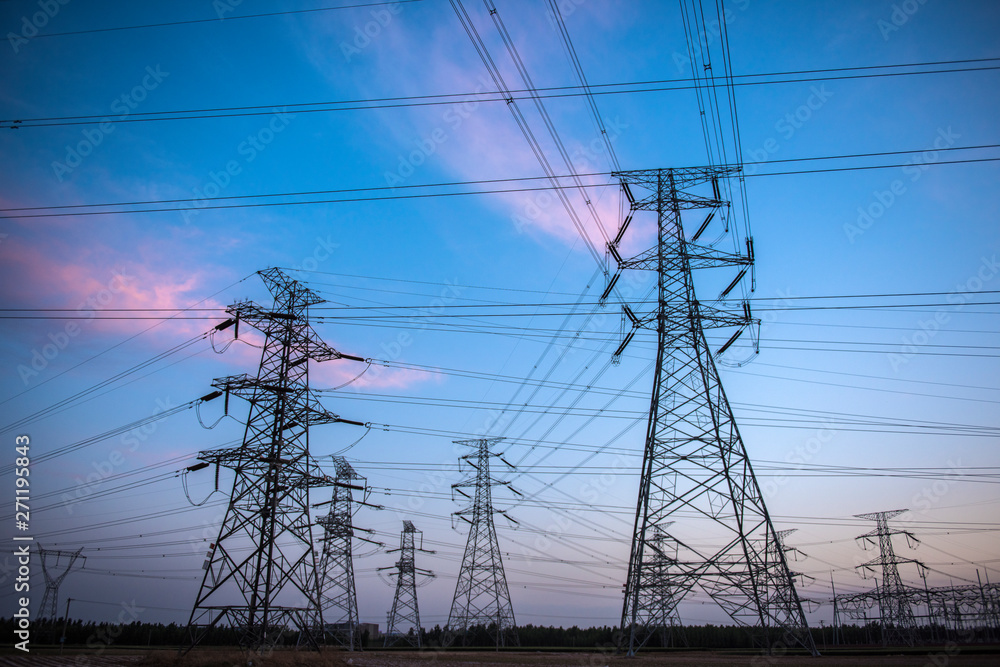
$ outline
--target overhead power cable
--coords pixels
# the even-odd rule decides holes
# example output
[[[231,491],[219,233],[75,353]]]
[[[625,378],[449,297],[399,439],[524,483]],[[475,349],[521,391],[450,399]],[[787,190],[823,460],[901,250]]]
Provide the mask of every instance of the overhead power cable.
[[[279,11],[244,15],[234,15],[230,16],[218,15],[214,18],[181,20],[165,22],[90,29],[52,33],[38,33],[34,39],[114,32],[176,26],[212,23],[217,24],[224,24],[229,22],[250,19],[342,10],[389,5],[408,4],[423,0],[386,0],[372,2],[317,8]]]
[[[7,433],[43,419],[57,412],[77,404],[94,393],[109,386],[166,358],[208,337],[211,332],[205,332],[152,357],[87,388],[5,426],[0,429],[0,433]],[[75,319],[77,318],[60,316],[55,319]],[[147,318],[141,317],[135,319],[173,319],[171,318]],[[99,317],[93,319],[104,319]]]
[[[33,127],[58,127],[104,123],[137,123],[155,121],[268,116],[278,112],[290,114],[388,109],[449,105],[467,102],[501,102],[529,100],[533,93],[542,99],[584,97],[603,95],[637,94],[693,90],[698,86],[687,79],[658,80],[549,87],[534,89],[508,89],[510,97],[494,91],[433,94],[412,96],[297,103],[281,103],[132,113],[125,117],[111,117],[97,114],[13,119],[0,119],[0,125],[12,129],[25,129]],[[807,74],[829,74],[839,72],[907,68],[997,62],[1000,58],[989,58],[894,65],[884,65],[733,75],[733,86],[744,86],[822,82],[827,81],[935,74],[990,71],[1000,69],[1000,65],[915,71],[888,72],[834,76],[800,77]],[[783,76],[800,78],[770,78]]]
[[[198,211],[369,202],[417,200],[440,197],[456,197],[524,193],[548,191],[559,192],[580,188],[597,189],[610,187],[610,183],[600,183],[577,185],[545,185],[515,188],[493,188],[459,191],[431,192],[412,194],[392,194],[297,201],[263,202],[207,205],[212,201],[308,196],[316,194],[347,194],[361,192],[390,192],[397,189],[418,188],[439,188],[492,183],[570,178],[563,175],[485,180],[453,183],[387,186],[316,191],[238,195],[213,198],[184,198],[131,203],[86,204],[24,207],[0,209],[0,212],[15,214],[0,216],[0,220],[7,219],[28,219],[108,215],[121,215],[189,211]],[[910,167],[913,162],[763,172],[743,175],[747,178],[859,171]],[[926,166],[986,163],[1000,161],[1000,156],[936,161]],[[157,208],[92,211],[82,211],[77,209],[157,204]],[[981,147],[956,147],[941,150],[968,150],[997,147],[990,145]],[[795,159],[795,161],[808,160],[841,159],[841,155],[824,157]],[[923,150],[896,152],[890,154],[917,154],[927,151]],[[71,209],[67,212],[23,213],[19,211],[57,211]],[[168,203],[184,203],[188,206],[158,206]],[[602,173],[580,174],[580,176],[608,176]],[[771,160],[766,164],[779,163],[783,160]]]

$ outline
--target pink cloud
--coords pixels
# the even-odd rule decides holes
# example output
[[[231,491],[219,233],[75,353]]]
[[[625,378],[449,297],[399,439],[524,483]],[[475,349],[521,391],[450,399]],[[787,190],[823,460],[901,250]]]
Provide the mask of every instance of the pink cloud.
[[[325,17],[310,26],[301,43],[315,67],[341,84],[349,78],[364,98],[394,95],[483,91],[496,94],[496,86],[452,12],[428,25],[427,16],[417,8],[406,8],[385,25],[364,49],[346,61],[340,50],[329,47],[352,37],[352,20],[368,22],[368,15]],[[386,150],[386,174],[392,174],[420,145],[434,147],[430,154],[424,150],[411,174],[403,174],[405,183],[428,182],[424,165],[433,165],[461,181],[545,174],[505,102],[466,102],[451,105],[409,109],[405,115],[391,108],[365,116],[375,126],[370,134]],[[488,205],[506,215],[517,232],[555,238],[566,244],[578,243],[581,233],[559,199],[550,190],[489,196]],[[546,100],[547,109],[560,133],[576,172],[603,171],[607,158],[592,148],[597,135],[583,100]],[[513,36],[537,86],[575,84],[554,32],[540,9],[540,23],[533,32],[519,32]],[[565,192],[590,240],[603,255],[606,236],[614,236],[620,220],[614,209],[617,204],[599,190],[590,189],[585,196],[572,189]],[[510,90],[525,88],[490,19],[480,5],[467,6]],[[562,175],[569,170],[531,100],[517,102],[554,172]],[[584,200],[593,199],[605,233],[600,230]],[[547,180],[512,183],[509,187],[547,187]],[[586,135],[575,137],[567,129],[575,125],[589,128]],[[422,53],[420,59],[400,59],[402,53]]]
[[[227,317],[220,302],[212,299],[197,304],[210,289],[203,271],[192,271],[177,261],[171,242],[161,240],[145,245],[130,245],[132,228],[128,225],[116,225],[113,236],[103,227],[95,234],[90,225],[78,224],[70,228],[46,223],[37,227],[17,226],[0,248],[4,255],[0,299],[7,307],[64,309],[59,314],[69,319],[27,320],[16,332],[28,350],[54,332],[72,326],[78,339],[101,345],[143,332],[142,343],[161,348],[202,333]],[[180,312],[196,304],[201,308],[214,308],[218,310]],[[186,315],[208,319],[181,319]]]
[[[346,360],[336,360],[312,365],[310,369],[310,384],[315,387],[328,389],[342,386],[345,391],[389,388],[402,389],[430,381],[437,382],[441,380],[441,374],[410,369],[388,367],[374,363],[365,371],[365,364]]]

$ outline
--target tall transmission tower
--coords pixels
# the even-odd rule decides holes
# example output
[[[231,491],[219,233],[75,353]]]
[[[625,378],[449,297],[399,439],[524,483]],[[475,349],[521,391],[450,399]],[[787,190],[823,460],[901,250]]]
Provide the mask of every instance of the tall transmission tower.
[[[324,628],[322,636],[332,638],[339,644],[352,650],[361,648],[361,636],[359,630],[359,617],[353,563],[353,539],[381,544],[357,535],[354,531],[363,530],[352,525],[356,504],[366,504],[364,500],[354,501],[353,491],[366,492],[366,485],[355,483],[363,479],[342,456],[334,456],[335,478],[332,500],[327,503],[320,503],[315,506],[331,504],[330,512],[316,521],[323,528],[322,551],[319,568],[320,576],[320,598]]]
[[[904,509],[897,510],[854,515],[858,518],[875,521],[876,528],[856,538],[864,545],[870,544],[879,548],[879,556],[858,566],[863,571],[874,572],[879,569],[882,577],[880,582],[876,580],[876,595],[880,612],[880,621],[883,645],[914,645],[916,628],[916,623],[910,603],[910,592],[902,582],[898,568],[898,564],[913,563],[924,569],[923,564],[913,559],[901,558],[895,554],[892,539],[893,535],[904,535],[909,543],[915,544],[920,542],[910,531],[889,528],[888,520],[908,511]]]
[[[632,325],[615,354],[615,360],[640,328],[657,332],[657,358],[621,623],[623,650],[634,655],[662,625],[682,598],[696,586],[710,596],[737,624],[747,627],[763,648],[801,647],[817,655],[782,549],[774,547],[778,540],[718,374],[714,358],[727,350],[746,329],[754,332],[748,301],[743,300],[741,312],[727,312],[722,303],[753,268],[753,245],[749,236],[730,253],[697,242],[714,218],[729,227],[731,206],[721,198],[719,181],[738,172],[738,167],[697,167],[617,172],[630,208],[608,250],[618,265],[601,299],[609,296],[624,269],[652,270],[658,274],[658,305],[655,311],[637,315],[625,304],[622,316]],[[656,213],[657,245],[631,259],[622,259],[618,247],[634,215],[641,212]],[[693,269],[737,266],[739,273],[711,306],[699,302],[694,291]],[[712,327],[739,327],[713,355],[703,330]],[[676,561],[664,574],[659,554],[670,543]],[[697,215],[697,231],[688,238],[683,220]],[[667,534],[663,527],[676,517],[678,521]]]
[[[512,469],[512,465],[505,461],[500,454],[490,451],[501,438],[458,441],[454,443],[471,447],[473,451],[458,460],[472,469],[464,480],[452,485],[452,489],[472,501],[470,506],[453,514],[471,525],[449,617],[448,628],[452,635],[462,634],[464,644],[468,642],[470,631],[482,626],[498,648],[519,645],[515,619],[505,575],[493,518],[494,513],[504,513],[493,508],[491,487],[510,484],[494,478],[490,473],[490,458],[495,457]],[[473,497],[465,492],[464,488],[475,488]]]
[[[324,409],[308,389],[308,362],[358,357],[342,354],[323,342],[309,324],[308,307],[324,302],[316,294],[275,267],[258,272],[275,300],[270,310],[248,301],[238,302],[226,308],[231,319],[215,328],[221,330],[235,324],[237,337],[241,321],[259,330],[265,337],[257,378],[245,374],[215,379],[209,399],[225,394],[227,407],[230,394],[246,399],[250,404],[243,442],[238,447],[200,452],[201,462],[232,468],[236,473],[229,504],[216,541],[210,547],[203,567],[205,571],[189,620],[189,649],[198,643],[208,630],[219,625],[238,629],[242,647],[262,651],[282,640],[286,632],[298,631],[300,640],[318,649],[313,630],[321,625],[320,590],[309,503],[311,488],[332,486],[334,479],[322,474],[309,449],[309,426],[341,421],[356,424]]]
[[[54,621],[57,617],[57,607],[59,586],[70,572],[83,551],[82,547],[75,552],[43,549],[41,545],[37,543],[37,548],[40,558],[40,563],[46,586],[39,609],[38,618],[48,618]]]
[[[415,551],[422,551],[422,531],[417,530],[411,521],[404,519],[399,548],[400,557],[395,566],[396,585],[394,598],[388,618],[384,647],[392,646],[402,639],[417,648],[421,648],[421,628],[416,589],[416,574],[434,577],[433,573],[415,567]],[[421,536],[419,548],[416,544],[416,534]],[[409,627],[413,628],[412,634],[403,631]],[[393,568],[379,568],[380,571]]]

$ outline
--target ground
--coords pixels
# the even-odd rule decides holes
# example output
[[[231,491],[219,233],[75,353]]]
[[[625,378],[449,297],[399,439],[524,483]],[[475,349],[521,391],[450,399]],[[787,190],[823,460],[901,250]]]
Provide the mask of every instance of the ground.
[[[945,649],[904,654],[888,652],[864,655],[848,655],[829,652],[819,659],[802,656],[769,657],[753,654],[704,651],[688,651],[659,654],[648,653],[632,658],[598,652],[522,651],[513,652],[473,651],[368,651],[355,653],[328,651],[321,653],[278,651],[269,656],[247,656],[237,651],[200,649],[180,659],[174,650],[122,651],[97,655],[90,653],[34,651],[31,656],[7,654],[0,655],[0,667],[164,667],[168,665],[180,665],[184,667],[328,667],[347,665],[354,667],[404,667],[412,665],[444,665],[458,667],[495,667],[513,665],[543,665],[547,667],[656,667],[660,666],[731,667],[992,667],[1000,664],[1000,646],[991,651],[979,646],[966,649]]]

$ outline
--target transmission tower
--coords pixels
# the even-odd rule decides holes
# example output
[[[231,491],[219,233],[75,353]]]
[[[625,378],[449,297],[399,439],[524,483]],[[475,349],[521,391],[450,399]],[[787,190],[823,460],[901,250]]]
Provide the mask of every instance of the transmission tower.
[[[38,618],[49,618],[54,622],[57,617],[58,590],[60,585],[72,569],[74,564],[81,554],[83,547],[74,552],[43,549],[40,544],[36,544],[40,558],[40,562],[46,586],[39,609]]]
[[[345,421],[322,407],[308,389],[308,360],[359,359],[343,354],[321,341],[308,322],[308,308],[324,301],[313,292],[275,268],[258,272],[275,300],[271,310],[248,301],[238,302],[226,309],[231,319],[215,328],[221,330],[235,324],[237,338],[241,321],[253,326],[266,336],[256,379],[245,374],[215,379],[215,392],[204,398],[211,399],[225,394],[227,412],[230,393],[250,402],[243,443],[238,447],[200,452],[201,462],[231,468],[236,472],[230,501],[216,541],[210,546],[204,565],[205,573],[189,619],[190,650],[214,626],[228,626],[238,630],[242,647],[261,652],[281,641],[286,632],[299,631],[299,641],[318,649],[313,631],[321,625],[320,590],[308,500],[311,488],[332,486],[334,479],[322,474],[309,449],[309,426]]]
[[[416,577],[417,573],[432,577],[433,573],[415,567],[415,551],[422,551],[422,532],[416,529],[412,521],[404,520],[399,549],[400,557],[395,566],[396,586],[394,599],[388,618],[384,647],[392,646],[401,639],[418,648],[421,647],[421,628],[416,591]],[[421,536],[421,546],[415,545],[418,532]],[[413,634],[402,631],[408,627],[413,627]],[[379,568],[380,571],[393,568]]]
[[[331,504],[330,513],[319,518],[317,524],[323,528],[322,553],[320,561],[320,596],[324,629],[323,636],[332,638],[339,644],[352,650],[361,648],[361,636],[358,628],[359,617],[353,563],[353,539],[380,545],[382,544],[357,535],[355,531],[363,530],[353,526],[353,517],[356,510],[355,505],[366,504],[364,500],[356,501],[353,497],[353,491],[366,492],[366,485],[354,483],[364,479],[350,465],[343,456],[333,456],[336,471],[332,501],[316,505]]]
[[[653,601],[652,608],[658,616],[650,626],[659,628],[661,635],[661,646],[665,647],[677,644],[688,644],[677,608],[678,603],[686,592],[674,588],[673,571],[677,565],[677,543],[664,531],[674,522],[668,522],[662,526],[657,526],[654,530],[648,546],[651,551],[649,573],[653,588],[660,597]]]
[[[910,591],[903,585],[898,569],[898,564],[913,563],[924,569],[923,564],[918,561],[899,557],[895,554],[892,542],[892,535],[904,535],[911,544],[919,543],[916,537],[908,531],[889,528],[888,520],[908,511],[905,509],[898,510],[854,515],[858,518],[875,521],[877,525],[875,529],[857,538],[864,545],[870,544],[879,548],[879,556],[859,566],[864,571],[875,573],[877,567],[881,572],[881,582],[876,581],[876,595],[880,612],[880,621],[883,645],[914,645],[916,627],[916,623],[910,603]]]
[[[510,484],[490,476],[490,458],[495,457],[513,469],[500,455],[490,450],[501,438],[458,441],[454,443],[471,447],[473,451],[458,460],[472,469],[464,480],[452,485],[452,489],[472,501],[470,506],[453,514],[470,523],[470,529],[448,622],[449,631],[453,635],[462,634],[464,644],[468,642],[470,630],[482,626],[498,648],[519,645],[515,620],[492,514],[504,512],[493,508],[491,487]],[[464,488],[474,488],[474,497],[465,492]]]
[[[789,529],[775,532],[769,541],[758,540],[757,544],[768,551],[767,564],[767,579],[768,583],[763,592],[768,598],[767,606],[778,611],[782,617],[793,617],[802,604],[812,602],[798,596],[796,589],[792,584],[795,580],[810,576],[790,570],[788,563],[799,555],[806,555],[798,549],[785,544],[785,538],[798,529]]]
[[[738,173],[737,167],[701,167],[617,172],[630,209],[608,251],[618,265],[601,299],[609,297],[623,269],[652,270],[658,274],[658,308],[638,316],[625,304],[623,314],[631,326],[614,356],[615,360],[639,329],[654,329],[657,334],[657,359],[622,616],[622,649],[633,655],[661,627],[685,594],[696,586],[717,602],[735,622],[748,628],[760,646],[770,649],[796,645],[817,654],[782,549],[771,547],[777,538],[713,359],[727,350],[745,330],[755,331],[747,300],[738,313],[700,303],[694,294],[693,269],[726,266],[740,269],[736,277],[718,296],[720,305],[753,268],[753,245],[749,236],[730,253],[697,242],[714,217],[729,228],[730,206],[720,195],[720,180]],[[658,235],[656,246],[632,258],[622,259],[618,247],[635,213],[655,212]],[[653,542],[675,514],[683,519],[661,543],[672,542],[677,561],[664,575]],[[713,357],[703,329],[712,327],[739,327]],[[696,232],[687,239],[683,220],[701,211]]]

